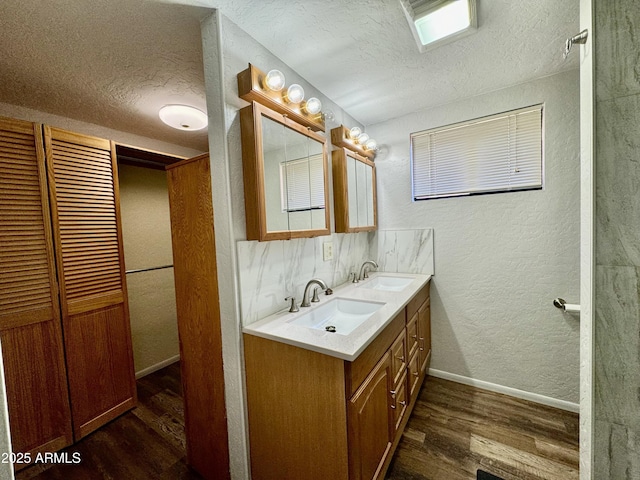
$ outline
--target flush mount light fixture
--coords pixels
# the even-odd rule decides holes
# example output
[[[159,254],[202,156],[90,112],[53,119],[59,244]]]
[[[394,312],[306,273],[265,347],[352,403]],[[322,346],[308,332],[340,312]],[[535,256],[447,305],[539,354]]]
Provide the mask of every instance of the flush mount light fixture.
[[[438,46],[474,32],[477,27],[476,0],[400,0],[406,15],[411,30],[421,51],[423,52]]]
[[[163,106],[159,111],[159,117],[164,123],[179,130],[190,131],[200,130],[206,127],[208,123],[208,118],[206,113],[194,107],[183,105],[173,104]]]

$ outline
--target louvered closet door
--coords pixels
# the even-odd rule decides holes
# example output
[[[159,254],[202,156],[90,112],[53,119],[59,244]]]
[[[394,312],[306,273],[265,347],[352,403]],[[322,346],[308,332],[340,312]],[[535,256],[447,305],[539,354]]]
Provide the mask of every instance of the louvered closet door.
[[[41,127],[30,123],[0,118],[0,337],[2,345],[13,452],[55,451],[72,443],[72,434],[60,318],[56,285]]]
[[[81,438],[134,406],[136,399],[134,372],[122,246],[115,152],[112,142],[45,127],[46,150],[53,223],[56,240],[56,250],[73,424],[76,439]]]

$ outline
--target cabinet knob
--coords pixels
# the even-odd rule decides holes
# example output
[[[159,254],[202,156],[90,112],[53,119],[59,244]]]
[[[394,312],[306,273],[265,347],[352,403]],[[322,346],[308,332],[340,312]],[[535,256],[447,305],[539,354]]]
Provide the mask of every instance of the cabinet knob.
[[[391,407],[391,409],[396,409],[396,405],[393,404],[389,407]]]
[[[417,335],[413,335],[410,337],[417,340]]]

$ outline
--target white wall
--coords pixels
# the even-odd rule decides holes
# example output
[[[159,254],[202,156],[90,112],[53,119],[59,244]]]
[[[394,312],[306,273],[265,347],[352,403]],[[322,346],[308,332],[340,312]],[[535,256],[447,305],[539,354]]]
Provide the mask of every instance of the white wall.
[[[382,143],[382,151],[377,159],[379,224],[382,229],[434,228],[435,275],[431,288],[433,351],[432,368],[438,370],[567,402],[579,402],[579,321],[552,306],[552,300],[559,295],[571,303],[579,303],[579,74],[574,70],[426,111],[416,113],[368,127],[367,131]],[[545,128],[545,181],[543,190],[412,202],[409,157],[409,133],[544,102]]]

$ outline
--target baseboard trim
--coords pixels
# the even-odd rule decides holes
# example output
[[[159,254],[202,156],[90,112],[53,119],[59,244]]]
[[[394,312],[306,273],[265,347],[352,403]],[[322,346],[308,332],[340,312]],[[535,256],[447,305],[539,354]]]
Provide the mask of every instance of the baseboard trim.
[[[428,373],[434,377],[440,378],[475,387],[499,393],[545,405],[572,412],[579,413],[580,408],[579,404],[537,394],[480,380],[431,368]]]
[[[138,379],[155,372],[156,371],[166,367],[180,360],[180,355],[176,355],[163,361],[151,366],[141,370],[135,373],[135,378]]]

